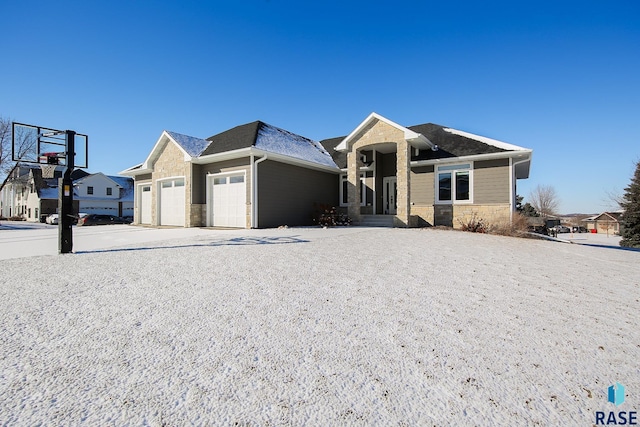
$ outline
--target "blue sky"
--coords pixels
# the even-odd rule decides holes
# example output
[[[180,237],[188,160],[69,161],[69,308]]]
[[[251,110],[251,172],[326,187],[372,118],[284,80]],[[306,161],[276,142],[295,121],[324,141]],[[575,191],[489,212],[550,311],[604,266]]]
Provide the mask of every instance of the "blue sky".
[[[554,186],[560,196],[562,212],[599,212],[611,207],[605,192],[622,191],[633,174],[635,161],[640,160],[640,3],[636,1],[552,1],[522,2],[340,1],[306,2],[275,0],[249,1],[24,1],[0,2],[0,44],[5,60],[0,68],[0,115],[21,122],[89,134],[89,171],[114,174],[144,160],[164,129],[204,138],[243,123],[259,120],[317,140],[346,135],[373,111],[405,126],[431,122],[534,149],[530,179],[518,181],[518,193],[526,197],[537,184]]]

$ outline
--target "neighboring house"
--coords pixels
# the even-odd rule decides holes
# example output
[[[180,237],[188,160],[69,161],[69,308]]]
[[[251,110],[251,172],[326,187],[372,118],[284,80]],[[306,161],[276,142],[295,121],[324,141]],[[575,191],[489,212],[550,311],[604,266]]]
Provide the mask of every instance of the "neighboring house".
[[[488,222],[510,221],[514,211],[517,179],[528,179],[532,150],[433,124],[404,127],[373,112],[346,137],[333,138],[317,142],[259,121],[239,126],[206,139],[201,139],[164,131],[144,162],[120,173],[135,178],[135,205],[134,224],[260,228],[284,225],[306,225],[311,223],[315,205],[334,206],[348,214],[357,225],[382,218],[383,223],[400,227],[434,225],[459,226],[475,214]]]
[[[62,171],[56,171],[54,178],[48,179],[42,178],[41,169],[37,166],[29,166],[21,165],[8,180],[0,196],[2,203],[2,213],[4,217],[20,216],[29,221],[40,221],[45,216],[58,211],[58,179],[61,175]],[[101,173],[91,174],[78,169],[72,173],[74,189],[74,212],[105,214],[121,216],[133,216],[133,181],[130,177],[108,176]]]
[[[621,230],[620,223],[620,218],[623,212],[621,211],[616,211],[614,212],[606,212],[587,218],[583,220],[586,224],[587,231],[595,230],[596,233],[615,234],[620,234]]]
[[[104,214],[123,217],[133,217],[134,213],[134,198],[133,181],[130,177],[109,176],[99,173],[94,173],[81,178],[74,181],[74,200],[79,201],[79,212],[91,214]]]

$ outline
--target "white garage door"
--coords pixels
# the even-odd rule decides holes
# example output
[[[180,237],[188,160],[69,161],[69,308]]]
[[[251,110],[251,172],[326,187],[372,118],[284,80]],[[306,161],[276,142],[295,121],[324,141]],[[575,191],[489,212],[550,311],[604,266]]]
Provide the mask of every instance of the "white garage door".
[[[237,175],[213,177],[211,180],[212,212],[211,224],[214,226],[229,227],[235,227],[246,228],[246,196],[245,177],[243,173],[242,175]]]
[[[185,193],[184,178],[176,178],[178,179],[165,180],[160,183],[160,225],[185,226]]]
[[[140,189],[140,197],[139,201],[140,211],[140,224],[151,224],[151,185],[143,185],[139,187]]]

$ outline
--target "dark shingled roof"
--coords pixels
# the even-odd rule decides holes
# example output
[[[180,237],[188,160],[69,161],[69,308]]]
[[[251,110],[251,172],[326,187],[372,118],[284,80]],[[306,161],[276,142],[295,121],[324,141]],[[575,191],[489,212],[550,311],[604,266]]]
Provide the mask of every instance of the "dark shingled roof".
[[[319,141],[321,145],[325,148],[330,155],[337,166],[342,169],[346,168],[347,160],[347,152],[342,152],[336,151],[335,148],[346,136],[343,136]]]
[[[420,160],[439,159],[484,154],[507,152],[507,150],[470,138],[445,131],[445,127],[437,124],[428,123],[409,127],[407,128],[427,137],[430,141],[438,146],[438,151],[424,150],[420,150],[419,156],[414,156],[411,160]]]
[[[498,153],[510,151],[477,140],[445,131],[446,127],[431,123],[407,127],[413,131],[422,134],[439,147],[437,151],[427,150],[421,150],[418,156],[412,155],[411,161],[420,160],[442,159],[482,154]],[[319,141],[331,155],[335,163],[342,169],[346,168],[346,152],[336,152],[335,148],[346,136]]]
[[[212,143],[199,155],[203,156],[231,151],[244,148],[248,148],[255,145],[259,129],[265,124],[260,121],[256,121],[250,123],[238,126],[213,136],[206,139]]]

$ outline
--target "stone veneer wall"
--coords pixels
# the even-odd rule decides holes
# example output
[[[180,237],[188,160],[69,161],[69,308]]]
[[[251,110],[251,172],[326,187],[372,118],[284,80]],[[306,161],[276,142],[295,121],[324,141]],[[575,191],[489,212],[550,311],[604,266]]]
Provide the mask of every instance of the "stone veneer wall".
[[[206,226],[206,204],[191,204],[190,221],[190,227],[201,227]]]
[[[489,204],[485,205],[453,205],[453,227],[457,229],[461,228],[462,224],[466,223],[473,218],[474,212],[477,219],[483,221],[485,225],[495,225],[509,223],[511,220],[511,209],[509,204]]]
[[[469,205],[446,205],[421,206],[412,206],[411,210],[410,227],[440,226],[450,226],[456,229],[462,228],[462,224],[467,223],[473,218],[474,212],[476,215],[476,219],[481,220],[488,225],[504,224],[510,222],[511,218],[511,210],[509,204]]]
[[[176,177],[184,177],[185,181],[185,227],[190,227],[192,218],[191,215],[191,190],[192,186],[191,177],[191,162],[185,162],[183,153],[173,142],[168,142],[155,162],[153,166],[152,179],[152,225],[159,226],[157,207],[158,195],[159,190],[157,181],[165,178]]]
[[[357,223],[360,219],[360,198],[359,161],[358,150],[366,147],[375,148],[375,144],[392,143],[397,144],[397,184],[398,188],[397,199],[397,213],[394,219],[394,227],[405,227],[410,226],[410,182],[409,178],[410,170],[410,148],[404,137],[404,132],[382,121],[376,120],[365,127],[356,137],[355,142],[353,142],[347,155],[348,181],[348,201],[349,205],[348,212],[350,217]]]
[[[434,221],[434,205],[428,206],[411,206],[411,213],[409,227],[420,227],[433,226],[435,222]]]

